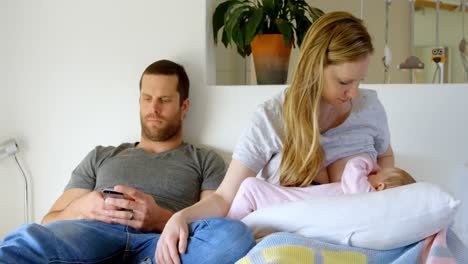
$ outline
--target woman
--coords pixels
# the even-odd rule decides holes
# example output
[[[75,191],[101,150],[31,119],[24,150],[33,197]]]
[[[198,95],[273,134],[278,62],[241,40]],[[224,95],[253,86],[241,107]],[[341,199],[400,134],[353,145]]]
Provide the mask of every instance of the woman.
[[[242,181],[248,177],[255,177],[259,170],[268,181],[286,186],[309,186],[313,181],[323,183],[339,181],[346,160],[342,158],[361,153],[366,153],[382,167],[392,167],[394,163],[385,112],[374,91],[359,90],[358,86],[361,80],[365,78],[373,49],[370,36],[360,20],[345,12],[333,12],[324,15],[316,21],[307,33],[304,39],[296,72],[290,87],[280,94],[262,105],[254,115],[250,125],[246,128],[233,153],[233,158],[222,184],[212,196],[173,215],[166,225],[158,243],[156,253],[157,263],[179,263],[179,253],[184,253],[187,245],[188,224],[204,218],[225,216]],[[332,162],[339,159],[343,160],[342,166],[335,166],[335,170],[327,172],[325,168]]]

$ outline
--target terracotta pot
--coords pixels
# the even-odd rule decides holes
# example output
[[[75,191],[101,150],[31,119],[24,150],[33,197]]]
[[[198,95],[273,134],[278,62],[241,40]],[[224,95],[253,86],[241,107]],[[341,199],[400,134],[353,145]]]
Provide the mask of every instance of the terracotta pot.
[[[282,34],[262,34],[256,36],[252,42],[251,45],[256,74],[258,84],[285,84],[287,80],[290,55],[292,42],[286,46]]]

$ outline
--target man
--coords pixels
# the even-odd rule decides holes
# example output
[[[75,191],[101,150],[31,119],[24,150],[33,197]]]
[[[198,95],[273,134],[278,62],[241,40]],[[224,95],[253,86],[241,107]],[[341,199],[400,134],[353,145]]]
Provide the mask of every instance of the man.
[[[115,147],[97,147],[89,153],[73,172],[70,180],[62,194],[42,221],[43,225],[33,224],[24,226],[7,236],[0,246],[0,263],[155,263],[154,254],[159,237],[167,221],[173,213],[191,205],[213,193],[223,179],[225,168],[223,160],[214,152],[204,149],[200,149],[183,142],[182,135],[183,118],[189,109],[189,80],[182,66],[167,60],[160,60],[147,67],[140,80],[140,103],[141,141],[133,144],[125,143]],[[232,263],[244,255],[254,243],[249,231],[242,223],[222,218],[217,218],[194,223],[190,228],[190,240],[187,252],[181,258],[184,263]],[[124,194],[123,198],[103,198],[102,189],[111,189]],[[220,230],[230,230],[229,234]],[[216,246],[216,252],[211,251]]]

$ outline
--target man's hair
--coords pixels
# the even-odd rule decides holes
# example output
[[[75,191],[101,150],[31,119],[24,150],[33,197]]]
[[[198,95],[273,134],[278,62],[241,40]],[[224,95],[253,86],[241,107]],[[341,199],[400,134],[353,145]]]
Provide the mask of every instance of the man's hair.
[[[175,75],[178,77],[178,81],[177,90],[180,96],[180,106],[188,98],[189,94],[189,88],[190,84],[189,79],[185,70],[183,66],[169,60],[158,60],[147,67],[142,74],[140,80],[139,84],[140,92],[142,87],[142,80],[144,75]]]

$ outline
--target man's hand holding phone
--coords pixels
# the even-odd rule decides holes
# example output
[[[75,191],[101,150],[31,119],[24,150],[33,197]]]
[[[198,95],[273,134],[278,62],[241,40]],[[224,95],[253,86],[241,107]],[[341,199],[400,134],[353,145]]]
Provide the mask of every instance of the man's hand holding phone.
[[[119,218],[130,221],[134,220],[134,214],[133,209],[129,208],[130,206],[130,202],[135,200],[121,192],[115,191],[111,189],[105,189],[101,191],[106,204],[110,205],[112,207],[107,209],[107,214],[114,217],[115,222],[119,222],[117,218]],[[112,199],[117,199],[117,201],[112,201]],[[112,212],[114,211],[121,211],[119,212]]]
[[[152,196],[129,186],[117,185],[112,190],[102,191],[106,206],[112,207],[113,209],[106,210],[106,215],[112,218],[112,222],[133,227],[133,228],[145,231],[162,231],[165,224],[172,214],[172,212],[159,206]],[[117,210],[120,208],[130,211]]]
[[[104,200],[107,200],[109,198],[119,199],[123,199],[131,201],[134,201],[134,199],[128,196],[121,192],[115,191],[111,189],[104,189],[103,191],[102,189],[102,193]],[[132,211],[132,209],[124,207],[114,206],[119,209],[117,210],[128,211]],[[116,202],[119,203],[119,201]]]
[[[124,199],[125,196],[124,193],[118,192],[111,189],[106,189],[102,190],[103,197],[104,199],[111,198]]]

